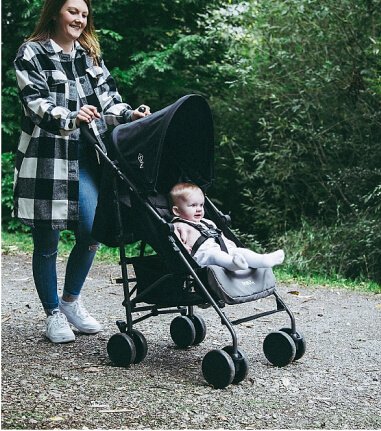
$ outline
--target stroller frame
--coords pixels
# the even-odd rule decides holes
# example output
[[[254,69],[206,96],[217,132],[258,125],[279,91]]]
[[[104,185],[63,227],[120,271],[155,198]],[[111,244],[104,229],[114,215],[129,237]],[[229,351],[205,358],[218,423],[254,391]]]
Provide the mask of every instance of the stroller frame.
[[[279,312],[286,312],[290,320],[290,327],[269,333],[264,341],[263,348],[266,357],[273,365],[281,367],[301,358],[305,354],[306,344],[301,332],[297,332],[294,315],[274,289],[270,294],[275,296],[276,308],[231,321],[221,309],[226,304],[215,299],[205,286],[192,264],[190,255],[181,253],[181,244],[174,233],[174,224],[165,222],[154,207],[143,199],[132,183],[103,150],[100,144],[86,126],[80,128],[88,142],[92,143],[100,157],[112,168],[117,220],[120,236],[119,252],[122,277],[115,281],[123,286],[124,300],[122,304],[125,308],[126,321],[116,320],[119,333],[113,335],[108,342],[107,349],[110,359],[115,365],[126,367],[133,363],[139,363],[145,358],[148,348],[144,335],[139,331],[134,329],[134,325],[149,318],[165,314],[181,314],[171,322],[171,337],[178,347],[186,348],[193,344],[198,344],[205,339],[206,331],[205,323],[201,317],[194,313],[194,304],[170,306],[157,304],[142,306],[137,304],[144,301],[144,296],[166,281],[170,275],[163,275],[141,293],[137,293],[138,279],[128,275],[128,265],[144,257],[146,243],[142,240],[139,257],[127,257],[125,251],[118,185],[118,178],[128,185],[130,191],[158,222],[168,238],[174,251],[179,255],[188,273],[185,283],[188,287],[194,283],[205,299],[201,303],[207,302],[213,308],[229,331],[232,339],[232,344],[220,350],[213,350],[207,353],[202,364],[202,372],[207,382],[216,388],[224,388],[231,383],[237,384],[245,379],[249,368],[246,356],[238,346],[238,339],[234,326]],[[206,196],[206,203],[211,211],[219,215],[226,224],[229,217],[222,214]],[[132,317],[135,312],[149,312],[135,319]]]

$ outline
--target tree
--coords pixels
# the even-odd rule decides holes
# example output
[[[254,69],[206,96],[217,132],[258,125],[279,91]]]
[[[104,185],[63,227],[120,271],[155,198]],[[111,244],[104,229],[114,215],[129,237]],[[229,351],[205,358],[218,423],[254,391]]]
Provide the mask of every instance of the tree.
[[[381,138],[380,73],[381,22],[379,15],[381,0],[288,0],[239,1],[235,0],[164,0],[157,2],[146,0],[108,0],[94,3],[95,16],[105,60],[116,79],[123,98],[135,107],[144,100],[156,111],[187,93],[200,93],[208,99],[214,115],[216,135],[216,180],[210,194],[223,210],[232,213],[234,225],[267,246],[283,235],[290,244],[292,231],[313,230],[316,245],[323,234],[336,246],[326,263],[351,276],[366,274],[381,280],[380,257]],[[3,150],[14,150],[17,144],[19,107],[12,63],[17,48],[32,29],[42,0],[4,0],[3,5],[3,124]],[[332,263],[335,256],[347,256],[340,261]],[[319,261],[313,255],[309,261]],[[348,237],[357,241],[344,241]]]
[[[254,233],[261,242],[269,243],[277,237],[294,229],[303,229],[304,220],[309,220],[310,229],[328,233],[334,243],[324,242],[335,251],[326,258],[327,267],[332,266],[345,275],[356,276],[363,274],[381,280],[381,271],[379,267],[381,234],[379,228],[380,204],[375,202],[380,197],[381,174],[381,142],[380,69],[381,21],[379,17],[380,1],[357,1],[347,0],[335,4],[329,1],[296,0],[285,2],[240,2],[243,9],[239,25],[240,41],[229,50],[230,73],[237,64],[230,91],[232,109],[226,109],[220,136],[221,140],[220,178],[228,178],[238,192],[229,194],[228,199],[232,208],[241,206],[242,212],[235,211],[241,230]],[[219,29],[220,25],[216,22],[214,28]]]

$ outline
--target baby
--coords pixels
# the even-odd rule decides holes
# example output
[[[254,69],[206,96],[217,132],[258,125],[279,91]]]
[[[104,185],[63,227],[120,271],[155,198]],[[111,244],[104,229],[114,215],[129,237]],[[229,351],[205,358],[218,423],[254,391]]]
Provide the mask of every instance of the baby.
[[[266,254],[259,254],[245,248],[238,248],[235,243],[227,238],[220,232],[212,221],[204,218],[204,205],[205,197],[201,189],[196,185],[192,183],[178,183],[170,190],[170,196],[172,208],[172,212],[175,216],[172,222],[175,224],[175,232],[187,250],[192,254],[194,258],[200,266],[216,265],[221,266],[230,271],[243,270],[249,268],[258,268],[271,267],[281,264],[284,260],[284,254],[283,250],[278,250],[274,252]]]

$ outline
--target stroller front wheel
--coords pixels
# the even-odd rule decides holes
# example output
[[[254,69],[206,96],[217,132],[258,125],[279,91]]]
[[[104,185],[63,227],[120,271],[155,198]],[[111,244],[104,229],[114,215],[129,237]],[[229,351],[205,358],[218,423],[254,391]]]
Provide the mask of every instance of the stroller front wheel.
[[[304,337],[301,332],[296,332],[294,336],[293,336],[291,328],[281,328],[280,331],[284,332],[291,336],[291,337],[295,343],[296,349],[296,354],[294,360],[295,361],[299,359],[305,354],[306,348],[306,342]]]
[[[246,355],[242,350],[238,349],[237,350],[238,358],[233,357],[233,353],[234,351],[233,346],[227,346],[222,349],[227,352],[231,357],[233,361],[235,368],[235,374],[234,378],[232,382],[233,384],[237,384],[244,380],[247,376],[249,369],[249,365],[248,360]]]
[[[283,367],[289,364],[294,360],[296,353],[296,348],[295,343],[291,336],[286,333],[282,331],[276,331],[268,334],[265,339],[263,345],[263,350],[266,357],[271,364],[278,367]]]
[[[107,349],[108,355],[110,359],[116,366],[123,367],[127,367],[135,361],[136,355],[136,350],[135,345],[131,337],[124,333],[117,333],[112,336],[109,340],[107,345]]]
[[[235,368],[234,363],[230,355],[224,350],[220,350],[216,349],[208,352],[205,356],[202,362],[202,372],[204,377],[206,381],[210,384],[216,389],[222,389],[226,387],[232,383],[235,376]]]

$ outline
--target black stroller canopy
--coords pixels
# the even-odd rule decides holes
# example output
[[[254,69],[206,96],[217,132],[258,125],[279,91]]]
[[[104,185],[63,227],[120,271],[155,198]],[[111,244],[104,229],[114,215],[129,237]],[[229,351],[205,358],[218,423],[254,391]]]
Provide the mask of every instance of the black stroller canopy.
[[[167,193],[172,186],[180,180],[191,180],[201,187],[205,187],[210,184],[213,178],[214,148],[213,120],[210,108],[206,100],[200,95],[187,95],[165,108],[139,120],[116,127],[112,134],[112,144],[122,172],[129,179],[139,192],[144,193],[156,192]]]

